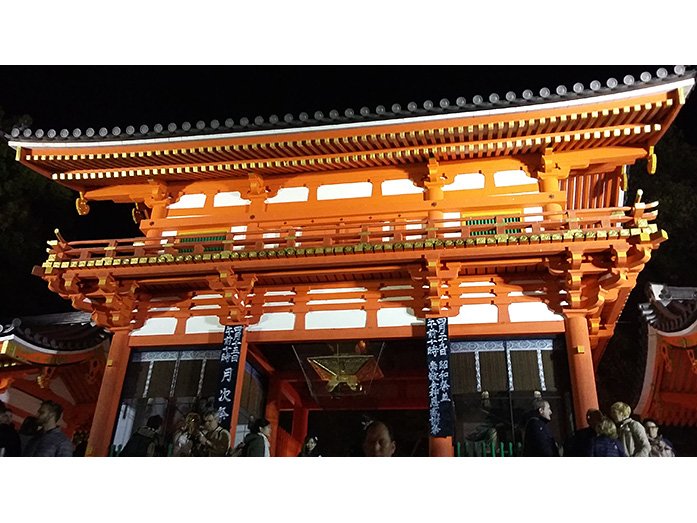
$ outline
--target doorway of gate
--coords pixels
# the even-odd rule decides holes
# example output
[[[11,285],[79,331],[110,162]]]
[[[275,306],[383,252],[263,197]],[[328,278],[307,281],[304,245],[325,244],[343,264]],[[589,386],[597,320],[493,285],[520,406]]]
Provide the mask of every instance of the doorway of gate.
[[[381,420],[392,428],[397,446],[396,456],[428,456],[428,396],[425,348],[422,339],[400,339],[395,340],[348,340],[319,343],[258,344],[250,348],[250,362],[268,375],[268,385],[265,392],[265,416],[276,425],[276,434],[272,436],[277,456],[296,456],[306,436],[317,436],[322,456],[360,456],[364,425],[371,420]]]
[[[365,424],[370,420],[378,420],[385,423],[390,427],[396,444],[395,457],[428,457],[428,412],[424,410],[381,410],[379,411],[317,411],[310,413],[308,424],[308,433],[317,436],[320,453],[324,456],[347,457],[355,457],[364,455],[361,446],[363,438]]]

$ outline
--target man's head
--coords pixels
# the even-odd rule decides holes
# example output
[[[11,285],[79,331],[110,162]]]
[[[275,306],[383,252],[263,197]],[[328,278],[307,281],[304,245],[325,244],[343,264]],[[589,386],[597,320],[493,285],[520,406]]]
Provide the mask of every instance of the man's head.
[[[203,428],[208,431],[216,430],[219,425],[219,417],[217,413],[212,411],[208,411],[210,412],[205,413],[203,417]]]
[[[653,439],[658,438],[659,428],[655,420],[647,418],[644,422],[644,426],[646,430],[647,434],[649,438]]]
[[[157,415],[154,415],[149,417],[146,423],[146,426],[154,430],[158,430],[162,424],[163,420],[161,416]]]
[[[587,410],[586,416],[586,420],[589,427],[594,428],[604,419],[604,417],[601,411],[597,409],[592,408]]]
[[[6,424],[7,425],[11,425],[12,423],[12,414],[10,410],[6,408],[4,404],[0,404],[0,425]]]
[[[42,402],[37,414],[37,419],[40,425],[46,430],[53,428],[57,423],[62,415],[63,409],[58,403],[50,400],[47,400]]]
[[[613,420],[617,423],[621,422],[628,418],[631,414],[631,408],[625,403],[621,402],[617,402],[612,404],[610,408],[610,415]]]
[[[396,449],[396,444],[393,437],[392,432],[388,425],[379,421],[373,421],[365,430],[364,439],[362,447],[365,456],[370,457],[392,457]]]
[[[546,420],[551,420],[552,411],[549,402],[540,398],[536,398],[533,402],[533,408],[537,413],[540,417]]]

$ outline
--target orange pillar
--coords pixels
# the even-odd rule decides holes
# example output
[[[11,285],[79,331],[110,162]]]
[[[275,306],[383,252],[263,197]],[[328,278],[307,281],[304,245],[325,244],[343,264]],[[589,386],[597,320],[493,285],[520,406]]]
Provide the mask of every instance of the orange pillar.
[[[235,435],[239,421],[239,414],[241,402],[243,385],[245,376],[246,358],[247,357],[248,345],[246,339],[246,328],[243,333],[238,364],[238,369],[234,392],[234,396],[231,414],[231,425],[230,429],[232,438],[231,445],[234,440]]]
[[[452,437],[429,437],[429,455],[432,457],[454,457],[454,450]]]
[[[128,344],[131,327],[116,327],[110,329],[113,334],[93,419],[85,456],[107,457],[109,453],[109,449],[120,402],[122,388],[130,356],[130,348]]]
[[[586,411],[591,408],[598,408],[598,401],[588,328],[585,314],[569,312],[565,313],[566,340],[575,418],[577,428],[586,427]]]
[[[309,411],[301,405],[295,405],[293,410],[292,433],[293,438],[302,444],[307,436],[308,424],[308,417]]]
[[[272,429],[270,440],[269,442],[271,447],[271,455],[275,457],[277,448],[276,443],[278,434],[280,410],[281,392],[280,381],[277,379],[271,379],[269,385],[267,405],[266,404],[265,415],[266,419],[270,422]]]

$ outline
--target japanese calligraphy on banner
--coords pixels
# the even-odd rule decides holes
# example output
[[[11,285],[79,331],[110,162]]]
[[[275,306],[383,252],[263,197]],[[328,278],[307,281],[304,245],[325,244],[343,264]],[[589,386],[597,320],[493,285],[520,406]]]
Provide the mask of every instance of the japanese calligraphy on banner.
[[[243,326],[239,325],[229,326],[225,326],[223,345],[221,351],[217,393],[215,399],[215,407],[220,421],[220,425],[228,431],[231,427],[231,419],[235,388],[237,377],[242,344]]]
[[[454,409],[450,391],[450,347],[448,335],[448,323],[447,318],[426,318],[426,338],[429,402],[430,434],[434,437],[445,437],[454,435]]]

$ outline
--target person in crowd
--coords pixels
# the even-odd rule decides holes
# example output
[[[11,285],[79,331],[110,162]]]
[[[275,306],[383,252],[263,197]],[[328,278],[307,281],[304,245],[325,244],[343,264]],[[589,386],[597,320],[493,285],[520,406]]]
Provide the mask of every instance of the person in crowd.
[[[26,450],[29,443],[32,439],[40,433],[41,427],[36,416],[27,416],[22,423],[18,431],[21,443],[22,455],[26,455]]]
[[[163,421],[162,417],[158,415],[153,415],[148,418],[146,425],[139,428],[134,432],[129,440],[121,451],[119,456],[124,457],[151,457],[155,456],[160,443],[159,438],[159,430]]]
[[[592,408],[587,410],[586,417],[587,427],[578,430],[565,441],[563,448],[563,457],[587,457],[591,456],[594,439],[596,438],[596,426],[602,421],[604,417],[602,413],[599,409]]]
[[[200,430],[200,415],[194,412],[190,412],[186,416],[183,422],[175,432],[173,438],[173,442],[172,455],[176,457],[189,457],[193,455],[193,447],[196,440],[195,436]]]
[[[652,457],[674,457],[676,456],[673,444],[667,439],[659,433],[659,428],[655,420],[648,418],[644,420],[644,425],[650,445],[650,451],[649,455]]]
[[[601,420],[595,424],[596,437],[591,441],[591,451],[590,456],[595,457],[628,457],[621,442],[617,438],[617,428],[612,420],[603,416]]]
[[[42,402],[38,410],[37,416],[37,420],[42,429],[28,444],[24,455],[30,457],[73,457],[73,446],[71,440],[59,429],[58,422],[62,416],[63,408],[57,403],[51,400],[47,400]]]
[[[196,436],[196,443],[194,446],[194,454],[199,456],[212,457],[222,457],[227,455],[230,450],[231,437],[230,432],[223,428],[219,422],[219,415],[214,411],[207,411],[203,417],[203,431],[198,432]]]
[[[318,440],[317,436],[311,436],[306,437],[301,450],[297,457],[321,457],[318,446]]]
[[[610,416],[616,424],[619,439],[629,457],[645,457],[649,456],[650,450],[650,444],[645,430],[641,423],[631,418],[631,408],[626,403],[620,402],[615,402],[610,409]]]
[[[21,443],[19,435],[12,422],[12,412],[2,403],[0,403],[0,457],[17,457],[21,456]]]
[[[243,457],[270,457],[270,439],[272,427],[269,421],[264,418],[259,418],[251,421],[248,426],[250,433],[246,435],[243,441],[244,445]]]
[[[530,457],[552,457],[559,456],[559,449],[556,441],[549,427],[549,422],[551,421],[552,411],[549,402],[540,398],[536,398],[533,402],[533,409],[534,413],[526,423],[523,448],[523,455]]]
[[[372,421],[365,429],[362,447],[364,456],[369,457],[392,457],[396,450],[396,444],[392,430],[385,422],[379,421]]]

